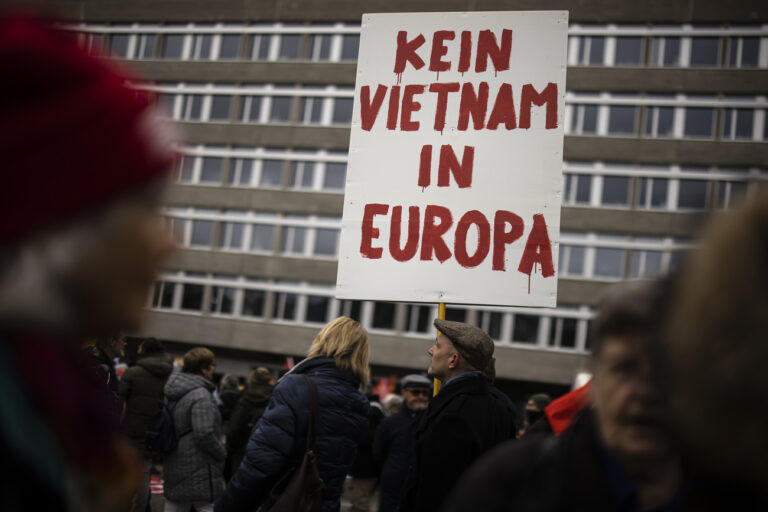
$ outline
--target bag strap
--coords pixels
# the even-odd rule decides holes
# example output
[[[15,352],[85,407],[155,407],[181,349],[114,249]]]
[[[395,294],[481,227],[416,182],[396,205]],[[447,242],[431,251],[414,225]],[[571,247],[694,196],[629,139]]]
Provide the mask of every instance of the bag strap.
[[[318,415],[317,411],[318,405],[316,385],[312,379],[304,373],[303,375],[307,382],[310,392],[310,416],[307,429],[306,448],[307,452],[314,449],[315,441],[317,415]]]

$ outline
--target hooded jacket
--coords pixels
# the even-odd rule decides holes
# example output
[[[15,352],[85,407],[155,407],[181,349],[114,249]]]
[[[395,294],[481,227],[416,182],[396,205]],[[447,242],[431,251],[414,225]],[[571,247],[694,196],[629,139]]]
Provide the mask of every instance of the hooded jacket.
[[[228,461],[230,465],[230,475],[236,471],[244,457],[246,444],[254,427],[265,411],[274,387],[268,384],[257,383],[252,385],[242,394],[234,407],[226,432]]]
[[[369,402],[358,389],[360,382],[353,373],[338,369],[332,357],[318,356],[303,361],[281,379],[275,388],[267,408],[250,437],[243,462],[230,481],[223,496],[216,504],[215,512],[233,512],[256,510],[276,481],[299,462],[305,451],[306,435],[310,412],[310,393],[308,384],[301,374],[307,374],[317,386],[318,412],[315,449],[321,477],[325,485],[321,510],[325,512],[338,512],[344,480],[355,458],[358,443],[365,437],[367,431]]]
[[[150,417],[159,409],[159,403],[163,400],[164,394],[163,390],[167,380],[173,369],[173,364],[170,356],[165,353],[154,353],[146,355],[138,360],[135,365],[125,371],[119,383],[119,392],[121,400],[126,404],[126,411],[123,423],[123,431],[142,455],[147,458],[154,454],[145,447],[144,439]]]
[[[212,503],[220,496],[224,486],[223,469],[226,453],[223,441],[222,419],[212,393],[215,388],[214,384],[202,376],[183,372],[171,374],[164,391],[173,415],[178,441],[177,449],[164,458],[164,494],[167,499],[177,502],[198,502]]]

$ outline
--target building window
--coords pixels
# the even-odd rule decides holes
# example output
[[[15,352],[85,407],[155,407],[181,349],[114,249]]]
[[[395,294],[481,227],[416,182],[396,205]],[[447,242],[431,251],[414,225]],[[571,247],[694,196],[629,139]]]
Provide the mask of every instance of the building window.
[[[219,157],[203,157],[202,162],[202,166],[200,178],[200,183],[209,183],[220,184],[221,180],[223,163],[223,158]]]
[[[719,181],[715,183],[716,191],[715,195],[717,208],[726,208],[732,206],[737,203],[746,195],[747,187],[747,183],[739,181]]]
[[[502,313],[498,312],[484,311],[477,311],[477,326],[489,334],[489,336],[495,340],[499,340],[501,336],[502,319],[503,317]]]
[[[184,283],[182,286],[182,295],[181,310],[189,310],[202,311],[204,286],[203,285]]]
[[[760,38],[756,37],[731,37],[728,41],[728,60],[727,62],[729,67],[750,68],[758,67],[759,61]]]
[[[725,139],[736,140],[751,140],[753,137],[754,113],[754,109],[750,109],[728,108],[723,111],[724,117],[720,136]]]
[[[231,162],[231,165],[228,180],[229,185],[240,186],[246,186],[250,185],[251,181],[253,165],[254,160],[250,158],[238,158]]]
[[[159,281],[155,283],[152,303],[152,307],[157,308],[172,308],[175,288],[175,283]]]
[[[210,121],[230,121],[230,116],[232,101],[232,96],[226,95],[213,95],[211,102],[211,109],[209,117]]]
[[[181,34],[168,34],[163,37],[163,46],[161,54],[163,59],[181,60],[185,36]]]
[[[302,161],[292,161],[290,168],[290,184],[291,188],[300,189],[312,189],[314,182],[314,172],[315,166],[314,162]]]
[[[191,59],[196,60],[207,60],[211,59],[212,35],[206,34],[200,34],[192,36],[192,48]]]
[[[309,322],[326,323],[327,321],[330,299],[329,297],[308,295],[307,300],[307,305],[305,317],[305,321]]]
[[[333,124],[349,124],[352,118],[353,98],[335,98],[334,103],[332,121]]]
[[[220,225],[219,242],[218,246],[227,249],[241,250],[242,249],[245,224],[234,222],[225,222]]]
[[[596,65],[598,66],[603,64],[605,45],[605,36],[582,36],[581,38],[578,57],[578,64],[583,65]]]
[[[245,316],[262,317],[264,316],[265,292],[261,290],[244,290],[243,304],[241,314]]]
[[[514,316],[513,341],[519,343],[536,344],[538,340],[538,332],[540,317],[535,315],[515,314]]]
[[[329,162],[325,164],[325,170],[323,182],[323,190],[343,190],[345,185],[346,164],[344,163]]]
[[[272,317],[276,319],[291,320],[295,320],[297,307],[298,295],[293,293],[278,292],[274,294],[274,300]]]
[[[262,98],[261,96],[242,96],[240,100],[238,119],[242,122],[259,122],[261,114]]]
[[[616,37],[616,43],[615,66],[638,66],[642,65],[644,61],[643,50],[643,38],[639,37]]]
[[[569,174],[565,173],[565,182],[564,203],[569,204],[582,204],[586,205],[590,204],[591,189],[592,183],[592,175]]]
[[[708,182],[704,180],[681,179],[679,182],[679,188],[677,204],[678,208],[699,209],[704,209],[707,205],[707,188]],[[707,168],[687,167],[682,170],[688,172],[706,172]]]
[[[282,188],[282,174],[284,162],[283,160],[262,160],[262,166],[259,186],[267,188]]]
[[[269,56],[270,45],[272,39],[272,35],[257,34],[249,37],[246,48],[246,57],[251,60],[267,60]]]
[[[182,95],[181,112],[180,120],[193,121],[202,119],[202,109],[203,97],[202,95],[188,94],[189,95]]]
[[[673,137],[674,113],[674,107],[662,107],[652,106],[646,108],[646,114],[644,131],[644,135],[648,137]]]
[[[280,35],[279,60],[295,60],[299,59],[301,36],[293,34],[287,35]]]
[[[624,264],[625,250],[621,249],[607,248],[599,247],[595,249],[595,261],[593,275],[597,277],[608,278],[621,278],[624,274]]]
[[[273,96],[270,114],[270,121],[275,122],[290,122],[290,111],[293,98],[289,96]]]
[[[109,42],[110,52],[113,57],[126,58],[131,58],[132,56],[128,54],[130,39],[131,36],[126,34],[114,34],[109,37]]]
[[[304,255],[305,251],[305,241],[307,229],[305,227],[291,226],[284,226],[280,253],[287,254]],[[286,216],[287,219],[295,216]]]
[[[178,176],[178,181],[184,183],[192,183],[194,178],[194,170],[197,159],[195,156],[186,155],[181,158],[179,165]]]
[[[197,246],[210,247],[212,244],[214,224],[214,221],[194,220],[192,222],[192,232],[190,245]]]
[[[556,347],[572,349],[576,347],[577,326],[578,320],[574,318],[565,318],[553,317],[550,321],[550,330],[548,343],[550,347]]]
[[[261,224],[253,224],[252,229],[251,245],[250,249],[253,251],[264,252],[272,252],[274,244],[274,236],[275,228],[273,225]]]
[[[432,320],[431,307],[422,305],[409,304],[406,307],[405,319],[406,321],[405,330],[409,332],[427,333],[432,324],[431,321]]]
[[[560,244],[559,263],[559,273],[564,276],[569,276],[576,277],[584,275],[585,251],[585,247],[581,246]]]
[[[653,37],[651,43],[649,65],[659,67],[676,67],[680,65],[680,50],[681,46],[679,37]]]
[[[140,59],[154,59],[156,55],[157,51],[158,36],[155,34],[142,34],[138,36],[136,56]]]
[[[359,322],[361,318],[362,302],[355,300],[342,300],[339,304],[339,314],[342,316],[346,316],[350,318]]]
[[[210,302],[210,313],[229,314],[230,316],[233,312],[234,297],[236,292],[235,288],[228,287],[214,286],[212,290]]]
[[[240,51],[242,35],[238,34],[223,34],[221,38],[219,53],[219,59],[224,60],[232,60],[240,58]]]
[[[466,316],[467,310],[463,308],[456,308],[446,307],[445,319],[447,320],[461,322],[466,322]]]
[[[316,34],[310,37],[309,54],[309,59],[312,61],[326,61],[330,60],[330,51],[332,35]]]
[[[601,204],[605,206],[629,206],[629,195],[630,179],[627,177],[611,176],[603,176],[603,182],[602,197]]]
[[[668,184],[668,180],[664,178],[640,178],[639,183],[638,208],[645,209],[666,208],[667,204]]]
[[[698,138],[712,138],[714,133],[714,128],[715,112],[713,108],[689,107],[685,109],[684,135],[687,137]]]
[[[357,61],[358,56],[360,36],[356,34],[344,34],[342,38],[341,61]]]
[[[652,278],[658,276],[662,271],[662,252],[650,250],[632,250],[631,255],[629,274],[629,278]]]
[[[305,124],[318,124],[322,122],[322,114],[324,98],[314,97],[302,97],[300,103],[300,111],[299,122]]]
[[[386,302],[374,302],[374,307],[372,323],[372,328],[390,329],[390,330],[394,329],[394,320],[396,307],[394,303]]]
[[[323,229],[317,228],[315,235],[315,241],[313,254],[323,256],[336,256],[339,236],[339,230],[333,229]]]
[[[609,108],[608,133],[611,135],[635,135],[637,131],[637,113],[638,107],[621,105],[611,105]]]
[[[573,113],[571,124],[571,133],[576,134],[595,134],[597,131],[597,127],[598,109],[597,105],[572,105]]]
[[[716,37],[691,37],[691,44],[690,67],[717,67],[719,63],[720,47],[720,38]]]

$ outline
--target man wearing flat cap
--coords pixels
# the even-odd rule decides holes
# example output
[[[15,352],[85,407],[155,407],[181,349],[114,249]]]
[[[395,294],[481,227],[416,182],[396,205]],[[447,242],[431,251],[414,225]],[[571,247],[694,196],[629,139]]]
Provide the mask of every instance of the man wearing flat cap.
[[[427,374],[443,382],[439,393],[434,397],[416,429],[415,448],[400,510],[404,512],[416,511],[420,512],[439,511],[450,489],[469,465],[491,447],[510,438],[514,430],[508,408],[498,395],[491,392],[483,371],[492,359],[495,345],[489,335],[477,327],[465,323],[435,319],[434,324],[439,332],[435,343],[428,352],[432,359]]]

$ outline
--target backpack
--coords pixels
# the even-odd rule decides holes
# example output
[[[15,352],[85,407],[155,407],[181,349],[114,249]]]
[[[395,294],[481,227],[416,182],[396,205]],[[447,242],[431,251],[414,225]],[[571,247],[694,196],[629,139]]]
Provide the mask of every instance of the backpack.
[[[177,447],[178,443],[172,409],[169,408],[166,400],[159,401],[160,408],[150,418],[145,436],[145,445],[151,450],[159,454],[166,455],[174,451]]]

